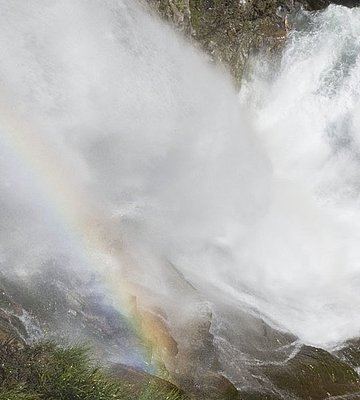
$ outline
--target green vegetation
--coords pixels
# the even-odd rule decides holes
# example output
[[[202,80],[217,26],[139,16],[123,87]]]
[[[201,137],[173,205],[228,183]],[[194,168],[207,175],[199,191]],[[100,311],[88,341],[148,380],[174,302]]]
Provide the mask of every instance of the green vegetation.
[[[0,345],[0,400],[144,400],[183,400],[187,399],[179,391],[161,383],[162,381],[150,376],[139,385],[121,376],[112,377],[95,365],[89,356],[87,349],[82,346],[62,348],[51,342],[44,342],[32,346],[20,347],[7,343]]]

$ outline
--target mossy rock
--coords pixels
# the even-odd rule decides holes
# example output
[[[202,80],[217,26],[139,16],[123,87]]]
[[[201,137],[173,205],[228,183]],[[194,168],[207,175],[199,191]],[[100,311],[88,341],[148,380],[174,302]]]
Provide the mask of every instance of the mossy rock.
[[[264,373],[271,381],[277,387],[282,391],[296,395],[301,399],[324,399],[330,396],[335,396],[360,392],[360,385],[359,376],[351,366],[333,355],[324,350],[308,346],[303,346],[299,352],[285,364],[281,365],[267,365],[264,369]]]
[[[199,400],[242,400],[240,394],[234,385],[224,376],[220,373],[208,371],[204,375],[197,383],[198,390],[194,390],[194,387],[190,392],[194,399]]]
[[[338,351],[337,349],[336,355],[341,359],[352,366],[352,367],[356,369],[360,368],[360,339],[354,339],[347,341]]]

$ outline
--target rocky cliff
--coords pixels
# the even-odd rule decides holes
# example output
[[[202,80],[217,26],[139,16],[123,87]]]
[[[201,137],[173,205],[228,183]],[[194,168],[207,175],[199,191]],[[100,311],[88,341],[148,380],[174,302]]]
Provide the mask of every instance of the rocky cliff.
[[[270,55],[275,54],[281,47],[290,28],[288,16],[302,8],[309,11],[322,10],[332,3],[351,7],[360,5],[360,0],[233,0],[142,0],[163,18],[169,21],[190,40],[208,54],[211,60],[226,67],[238,85],[244,72],[249,55],[255,52],[265,52]]]

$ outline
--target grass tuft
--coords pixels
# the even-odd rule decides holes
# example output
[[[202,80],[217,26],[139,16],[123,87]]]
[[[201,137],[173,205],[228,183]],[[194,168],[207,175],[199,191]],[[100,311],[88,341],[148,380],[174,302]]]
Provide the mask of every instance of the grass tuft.
[[[149,381],[140,388],[119,377],[114,378],[109,376],[100,368],[94,365],[91,359],[87,348],[78,346],[62,348],[52,342],[45,342],[19,349],[8,344],[0,345],[0,400],[183,400],[187,399],[178,391],[162,387],[160,383],[155,381]]]

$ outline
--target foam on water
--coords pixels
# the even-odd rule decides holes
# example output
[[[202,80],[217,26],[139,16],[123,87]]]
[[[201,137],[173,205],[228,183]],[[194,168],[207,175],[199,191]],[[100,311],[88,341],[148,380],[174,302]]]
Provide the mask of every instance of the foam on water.
[[[294,21],[294,30],[290,35],[282,58],[280,70],[268,80],[269,69],[259,62],[244,87],[240,98],[250,106],[251,118],[271,160],[275,193],[269,211],[255,237],[251,239],[256,267],[261,273],[269,304],[265,306],[270,314],[307,342],[319,345],[359,335],[359,270],[360,255],[357,243],[359,239],[359,147],[360,51],[360,10],[331,6],[324,12],[312,14],[301,13]]]

